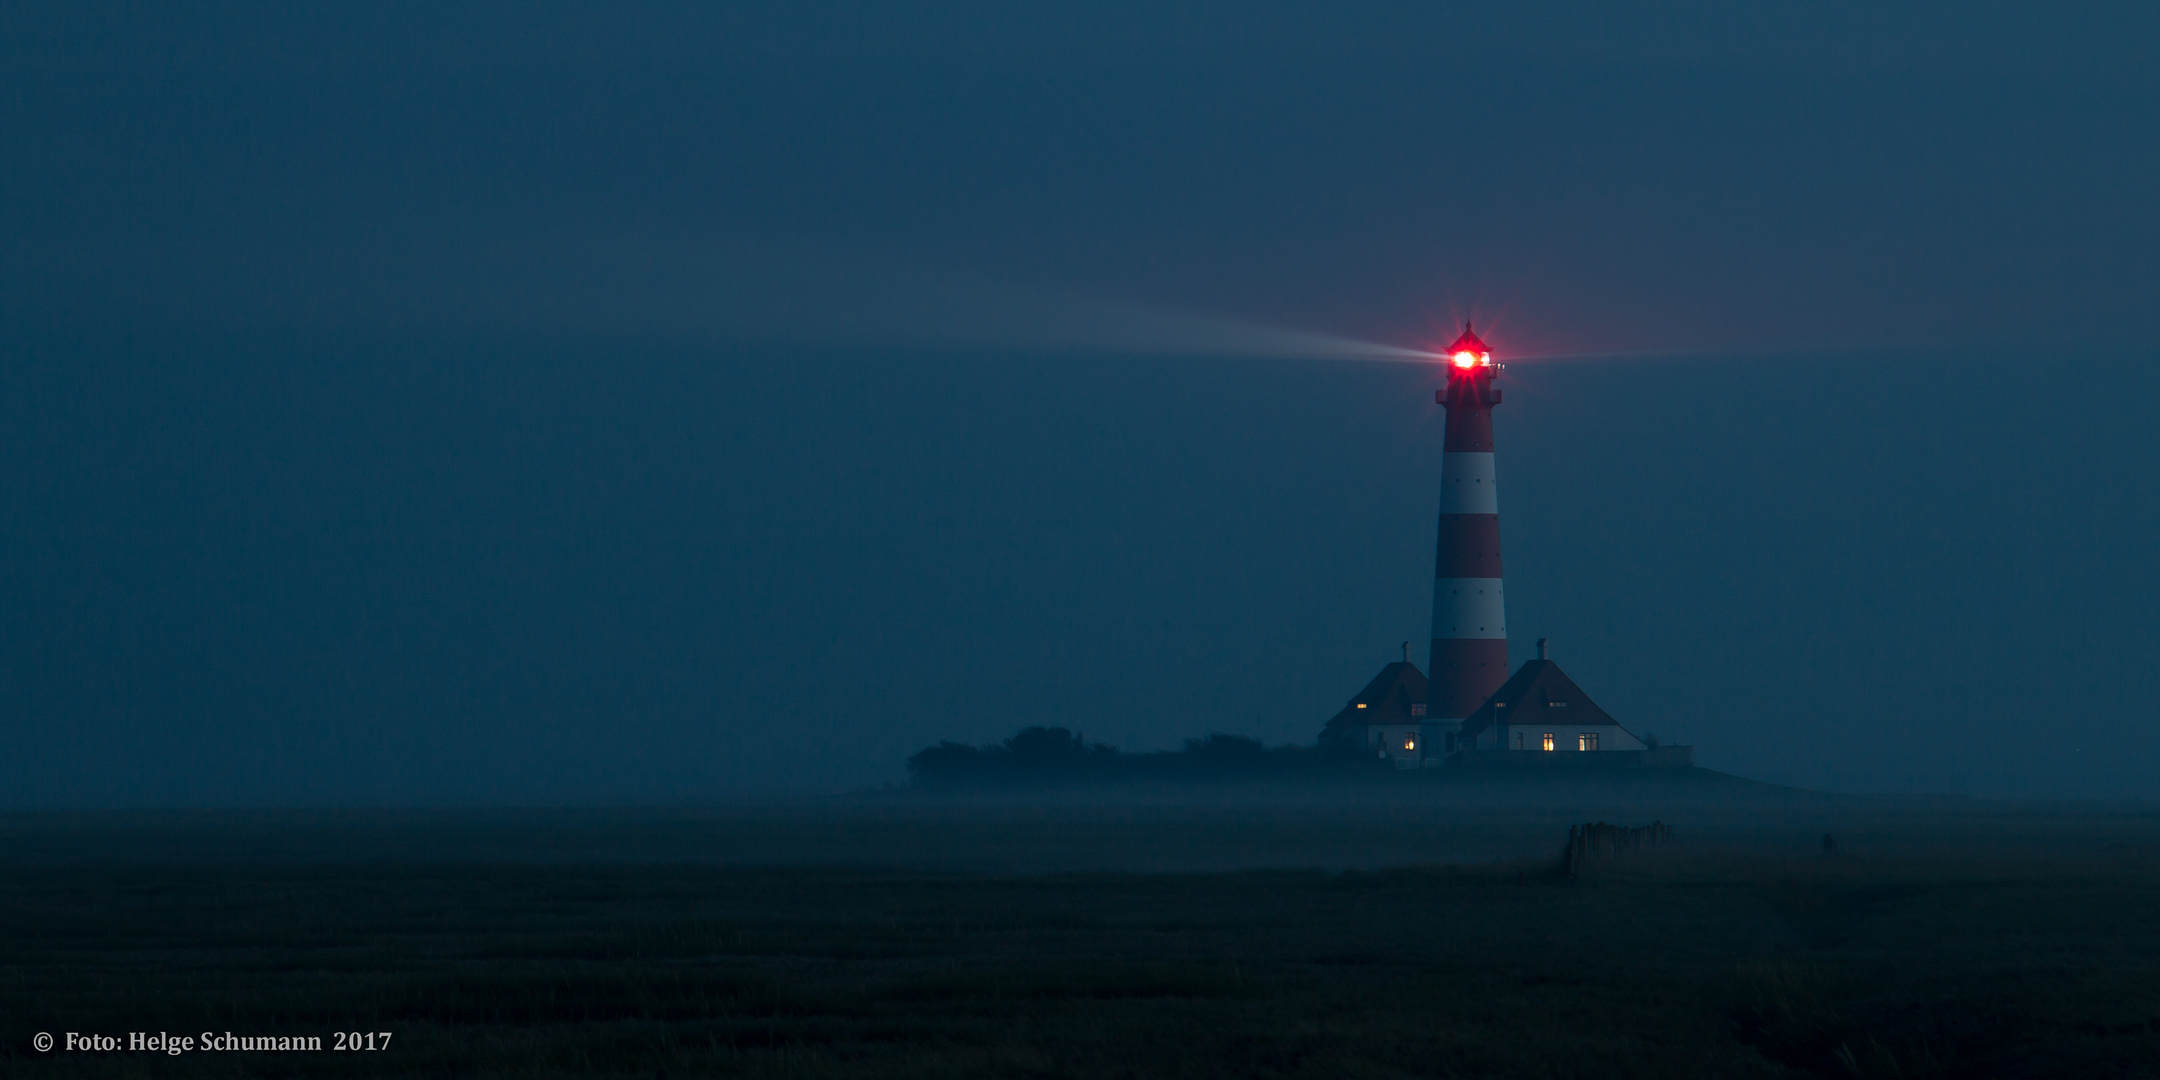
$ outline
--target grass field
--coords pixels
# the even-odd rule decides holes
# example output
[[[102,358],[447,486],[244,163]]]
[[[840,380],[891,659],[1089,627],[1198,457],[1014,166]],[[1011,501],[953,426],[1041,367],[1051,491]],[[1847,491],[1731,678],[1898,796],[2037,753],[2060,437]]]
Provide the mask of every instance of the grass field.
[[[1570,884],[1548,873],[1569,820],[1648,818],[1654,807],[1482,805],[1404,798],[1356,804],[891,804],[665,813],[58,815],[0,818],[0,1072],[10,1077],[81,1076],[1531,1076],[2142,1077],[2160,1073],[2160,809],[1847,802],[1662,808],[1682,838],[1677,850],[1601,865]],[[322,1052],[37,1052],[35,1034],[160,1032],[323,1037]],[[335,1031],[392,1032],[387,1049],[331,1051]]]

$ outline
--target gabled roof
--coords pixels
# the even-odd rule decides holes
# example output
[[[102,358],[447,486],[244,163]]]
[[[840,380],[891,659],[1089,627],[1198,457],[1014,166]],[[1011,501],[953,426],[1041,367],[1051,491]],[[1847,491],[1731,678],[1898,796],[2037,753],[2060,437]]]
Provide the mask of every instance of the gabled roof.
[[[1412,706],[1425,704],[1427,679],[1411,662],[1397,661],[1388,664],[1328,722],[1321,735],[1323,741],[1338,739],[1364,742],[1366,726],[1377,724],[1417,724],[1424,722],[1424,717],[1413,714]]]
[[[1461,730],[1462,738],[1473,737],[1498,721],[1511,726],[1566,725],[1618,725],[1617,721],[1596,704],[1550,659],[1536,659],[1526,663],[1466,719]]]

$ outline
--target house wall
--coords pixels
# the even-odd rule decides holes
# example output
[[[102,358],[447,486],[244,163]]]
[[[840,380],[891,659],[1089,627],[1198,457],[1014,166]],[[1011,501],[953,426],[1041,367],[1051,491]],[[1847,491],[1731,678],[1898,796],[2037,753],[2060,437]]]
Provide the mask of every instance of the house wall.
[[[1429,722],[1423,725],[1421,739],[1422,764],[1426,767],[1436,767],[1444,765],[1447,755],[1464,746],[1455,741],[1461,727],[1461,721]]]
[[[1511,767],[1544,770],[1626,770],[1646,767],[1646,751],[1629,750],[1597,753],[1496,750],[1467,750],[1449,757],[1447,766],[1464,768]]]
[[[1587,732],[1598,735],[1597,751],[1639,751],[1645,748],[1642,742],[1624,729],[1612,724],[1598,725],[1541,724],[1533,725],[1510,725],[1506,726],[1505,742],[1493,748],[1512,750],[1517,749],[1516,736],[1522,735],[1522,750],[1542,751],[1542,736],[1549,731],[1556,736],[1555,754],[1578,752],[1578,736]]]
[[[1417,768],[1426,752],[1426,741],[1419,724],[1402,725],[1371,725],[1367,727],[1367,745],[1393,759],[1398,768]],[[1411,748],[1405,749],[1405,742],[1412,743]]]

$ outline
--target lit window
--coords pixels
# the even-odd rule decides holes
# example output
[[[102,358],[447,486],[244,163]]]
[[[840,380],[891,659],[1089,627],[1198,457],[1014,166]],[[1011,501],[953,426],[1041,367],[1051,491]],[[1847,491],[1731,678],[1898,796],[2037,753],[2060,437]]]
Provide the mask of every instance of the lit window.
[[[1355,707],[1358,709],[1364,709],[1368,706],[1364,703],[1356,703]]]
[[[1594,751],[1598,749],[1598,735],[1594,733],[1583,733],[1578,735],[1578,751]]]
[[[1411,707],[1411,714],[1414,716],[1422,716],[1426,714],[1426,705],[1422,703],[1414,703]]]
[[[1406,751],[1411,751],[1415,749],[1416,745],[1415,738],[1407,735],[1404,739],[1403,748]]]
[[[1554,733],[1543,733],[1543,750],[1549,752],[1555,750],[1556,741]]]

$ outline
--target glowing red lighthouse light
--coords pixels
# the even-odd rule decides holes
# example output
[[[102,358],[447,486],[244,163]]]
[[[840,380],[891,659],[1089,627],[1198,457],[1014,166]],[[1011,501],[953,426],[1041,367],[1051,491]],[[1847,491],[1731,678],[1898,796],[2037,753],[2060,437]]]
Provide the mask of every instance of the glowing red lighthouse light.
[[[1456,369],[1467,371],[1474,368],[1491,366],[1491,354],[1486,344],[1473,333],[1470,325],[1466,323],[1464,332],[1444,350],[1443,354]]]

